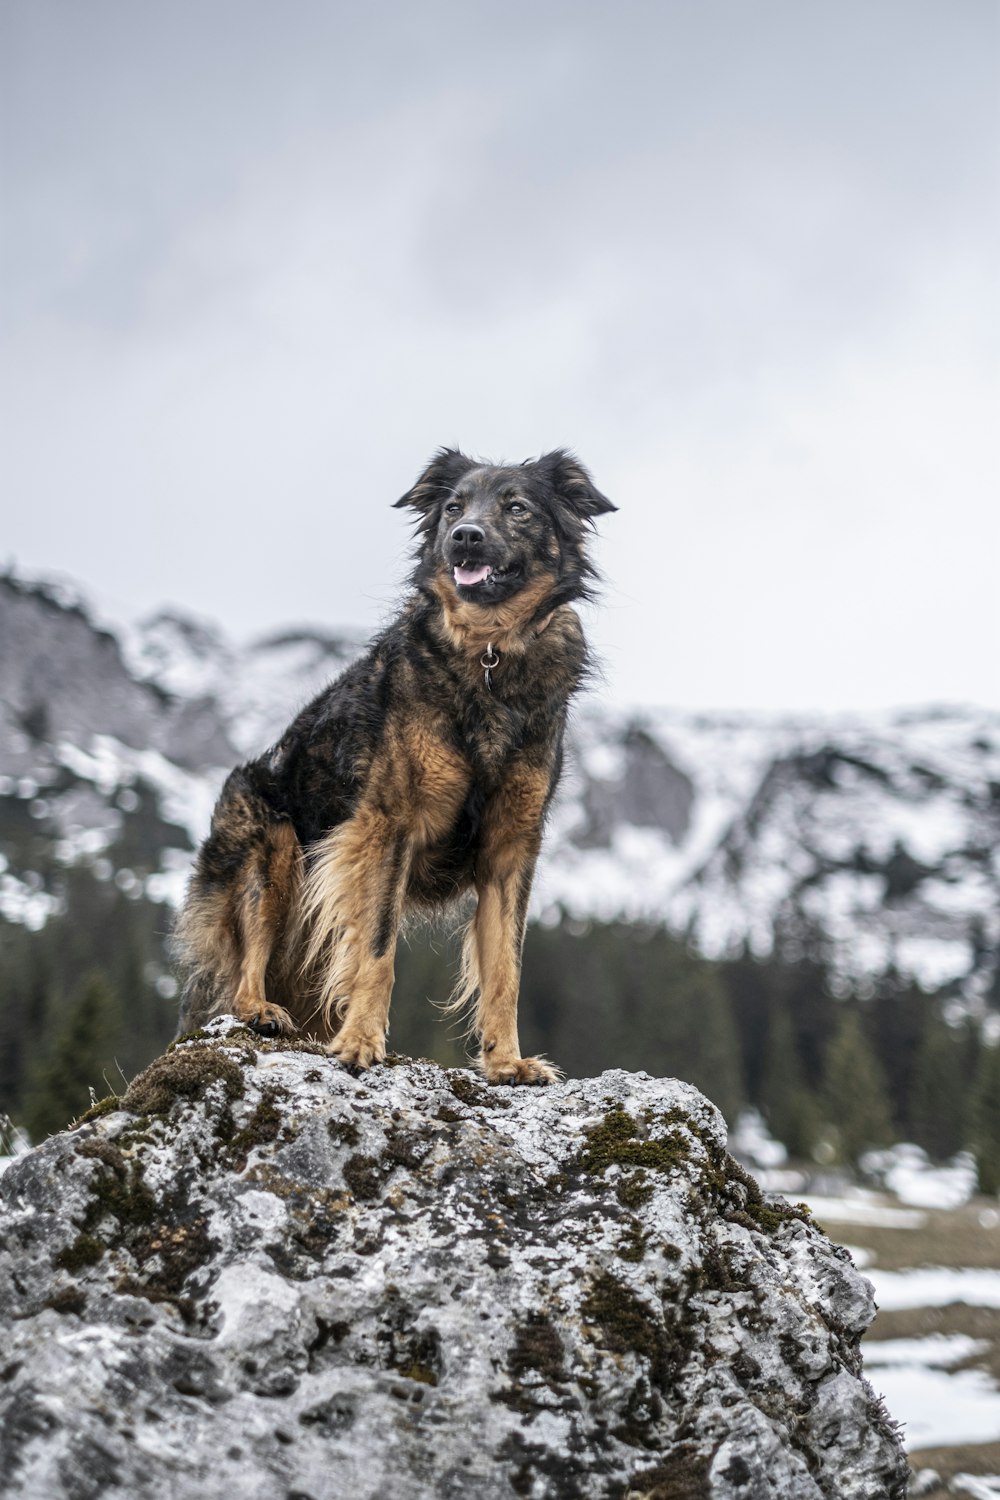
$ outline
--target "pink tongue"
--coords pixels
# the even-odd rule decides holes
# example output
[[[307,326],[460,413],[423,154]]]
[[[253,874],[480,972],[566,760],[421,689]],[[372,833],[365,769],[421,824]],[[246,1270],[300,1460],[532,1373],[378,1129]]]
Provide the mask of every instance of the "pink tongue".
[[[454,570],[455,580],[457,584],[468,587],[475,585],[485,580],[492,570],[487,564],[473,569],[456,566]]]

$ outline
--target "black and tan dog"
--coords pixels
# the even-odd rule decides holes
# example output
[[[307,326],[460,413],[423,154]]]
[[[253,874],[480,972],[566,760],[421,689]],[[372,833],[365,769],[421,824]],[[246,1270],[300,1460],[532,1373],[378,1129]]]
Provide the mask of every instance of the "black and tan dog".
[[[324,1042],[340,1061],[363,1069],[384,1058],[398,927],[407,911],[437,911],[473,890],[478,900],[466,933],[456,1007],[472,1001],[483,1071],[492,1082],[548,1082],[556,1075],[543,1058],[521,1058],[516,1023],[521,954],[531,884],[546,810],[558,779],[567,703],[586,675],[588,651],[572,601],[586,596],[594,574],[584,544],[595,516],[615,509],[572,455],[560,450],[520,465],[494,467],[446,448],[398,503],[418,512],[418,560],[411,594],[398,617],[345,673],[303,710],[271,751],[233,771],[225,783],[179,919],[176,946],[188,973],[180,1016],[185,1031],[213,1013],[230,1012],[265,1034],[300,1029]]]

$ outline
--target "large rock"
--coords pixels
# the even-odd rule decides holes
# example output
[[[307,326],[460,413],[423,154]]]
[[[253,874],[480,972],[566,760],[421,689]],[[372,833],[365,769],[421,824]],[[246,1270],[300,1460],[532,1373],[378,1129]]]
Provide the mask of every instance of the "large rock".
[[[152,1064],[115,1107],[21,1157],[2,1178],[0,1253],[0,1486],[5,1497],[296,1500],[549,1497],[612,1500],[886,1499],[904,1493],[906,1467],[892,1423],[860,1373],[859,1338],[873,1316],[872,1291],[848,1258],[797,1210],[764,1205],[754,1184],[726,1154],[721,1116],[690,1086],[616,1071],[542,1090],[488,1088],[471,1073],[404,1061],[356,1078],[308,1047],[265,1042],[223,1019]]]

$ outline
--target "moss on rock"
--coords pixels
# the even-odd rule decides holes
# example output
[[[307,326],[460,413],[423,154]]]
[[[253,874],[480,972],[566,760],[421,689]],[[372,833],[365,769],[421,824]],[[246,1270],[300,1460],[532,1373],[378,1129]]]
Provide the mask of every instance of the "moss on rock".
[[[255,1484],[285,1494],[292,1454],[296,1489],[323,1494],[334,1462],[346,1492],[392,1494],[474,1487],[559,1500],[706,1500],[720,1435],[733,1435],[718,1494],[745,1493],[734,1460],[777,1500],[798,1500],[813,1473],[823,1493],[902,1494],[894,1434],[859,1378],[858,1334],[870,1319],[870,1292],[852,1267],[806,1224],[792,1223],[726,1155],[720,1118],[685,1084],[614,1072],[541,1091],[490,1088],[461,1070],[377,1068],[363,1081],[292,1046],[270,1049],[225,1021],[169,1053],[133,1084],[127,1112],[97,1119],[16,1163],[0,1182],[11,1231],[2,1238],[9,1366],[25,1369],[0,1383],[0,1398],[33,1400],[39,1376],[57,1368],[70,1431],[112,1451],[130,1495],[181,1484],[190,1500],[209,1471],[234,1495]],[[183,1438],[184,1467],[155,1461],[167,1425]],[[56,1494],[66,1452],[46,1440],[49,1488]],[[27,1427],[21,1446],[32,1464],[40,1451]],[[396,1433],[399,1443],[369,1444],[374,1429]],[[99,1342],[75,1337],[89,1325],[102,1330]]]
[[[655,1466],[642,1469],[631,1475],[623,1500],[709,1500],[711,1493],[709,1482],[709,1460],[692,1447],[683,1446],[665,1455]]]
[[[640,1123],[620,1105],[614,1105],[599,1124],[584,1131],[586,1143],[578,1158],[579,1169],[591,1173],[602,1173],[611,1165],[626,1166],[669,1173],[685,1163],[690,1158],[690,1147],[682,1134],[674,1129],[662,1138],[643,1138]]]
[[[73,1242],[58,1252],[54,1259],[55,1267],[72,1273],[77,1273],[98,1262],[107,1248],[104,1242],[86,1231],[81,1231]]]
[[[467,1106],[486,1109],[511,1108],[511,1100],[488,1086],[478,1082],[465,1072],[453,1070],[445,1072],[448,1084],[453,1094]]]
[[[285,1113],[281,1104],[287,1101],[287,1093],[273,1087],[264,1088],[246,1124],[233,1134],[226,1145],[235,1165],[245,1165],[247,1155],[253,1148],[273,1143],[278,1137],[285,1122]]]
[[[517,1326],[507,1361],[508,1373],[513,1381],[519,1381],[526,1373],[536,1373],[550,1385],[563,1383],[567,1378],[565,1363],[565,1351],[562,1340],[548,1313],[537,1311],[529,1314],[526,1320]]]
[[[204,1045],[177,1049],[158,1058],[132,1081],[120,1102],[120,1107],[136,1115],[167,1114],[177,1098],[202,1098],[213,1084],[221,1083],[226,1101],[231,1102],[245,1093],[245,1083],[240,1065],[229,1053],[211,1041]]]
[[[387,1172],[382,1162],[373,1157],[358,1153],[348,1157],[342,1169],[345,1183],[356,1199],[372,1201],[379,1198]]]
[[[622,1280],[609,1272],[603,1272],[595,1277],[581,1305],[581,1311],[586,1321],[594,1327],[600,1344],[617,1353],[633,1352],[648,1361],[652,1383],[661,1388],[665,1383],[676,1353],[673,1340],[668,1332],[661,1311],[652,1309]]]
[[[110,1094],[92,1104],[73,1121],[70,1128],[75,1129],[82,1125],[99,1119],[122,1108],[121,1097],[115,1094]]]

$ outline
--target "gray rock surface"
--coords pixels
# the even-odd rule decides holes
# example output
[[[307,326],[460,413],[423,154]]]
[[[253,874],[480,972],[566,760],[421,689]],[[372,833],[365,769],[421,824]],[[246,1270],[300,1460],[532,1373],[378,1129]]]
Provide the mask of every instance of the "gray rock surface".
[[[0,1492],[40,1500],[238,1497],[242,1500],[551,1497],[555,1500],[884,1500],[904,1493],[907,1468],[891,1422],[860,1372],[859,1339],[874,1313],[872,1291],[843,1251],[792,1209],[764,1205],[754,1183],[725,1154],[723,1120],[705,1098],[683,1083],[616,1071],[543,1090],[488,1088],[472,1073],[401,1061],[357,1078],[308,1048],[261,1041],[225,1017],[151,1065],[116,1106],[17,1160],[0,1182]]]
[[[689,829],[695,800],[695,788],[690,778],[672,762],[654,738],[638,725],[630,724],[621,733],[619,774],[610,778],[593,776],[585,781],[581,798],[584,816],[574,835],[574,842],[582,848],[611,848],[615,831],[622,823],[638,828],[661,830],[675,847],[681,845]]]

